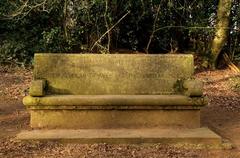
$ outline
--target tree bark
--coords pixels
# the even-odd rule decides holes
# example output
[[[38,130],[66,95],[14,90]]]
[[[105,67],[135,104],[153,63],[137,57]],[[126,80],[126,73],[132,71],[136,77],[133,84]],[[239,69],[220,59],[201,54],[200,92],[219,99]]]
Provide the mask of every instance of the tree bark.
[[[218,8],[217,13],[217,21],[215,33],[215,36],[212,42],[211,52],[212,54],[212,68],[214,68],[215,69],[217,65],[217,61],[220,53],[226,41],[227,41],[229,24],[230,15],[232,3],[232,0],[219,0]]]

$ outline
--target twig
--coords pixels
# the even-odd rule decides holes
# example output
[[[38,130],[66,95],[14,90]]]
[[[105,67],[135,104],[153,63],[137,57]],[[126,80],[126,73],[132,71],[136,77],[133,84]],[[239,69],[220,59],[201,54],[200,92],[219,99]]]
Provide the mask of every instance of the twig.
[[[108,52],[108,49],[98,43],[96,45],[107,52]]]
[[[43,0],[43,1],[32,6],[29,4],[29,0],[26,0],[15,12],[9,15],[4,15],[5,18],[3,19],[12,19],[19,16],[21,17],[16,20],[20,20],[27,16],[32,10],[42,6],[43,7],[42,11],[48,12],[50,12],[46,10],[45,7],[46,4],[48,0]],[[24,11],[25,10],[27,11]]]
[[[104,36],[109,32],[117,25],[131,12],[129,11],[121,17],[114,25],[101,36],[93,45],[90,50],[92,51],[94,47],[95,47],[97,43],[101,41]]]
[[[192,27],[184,26],[163,26],[165,27],[161,27],[155,30],[156,33],[157,31],[169,28],[176,28],[191,29],[214,29],[217,27],[212,27],[206,26],[208,27],[200,26],[199,27],[197,26],[193,27],[195,26]],[[228,29],[238,30],[238,29],[227,27],[223,27],[221,28]]]
[[[147,54],[151,43],[154,36],[154,34],[156,31],[156,24],[158,17],[158,16],[160,9],[161,4],[159,4],[157,11],[156,16],[154,20],[152,33],[151,34],[146,48],[146,52]]]
[[[105,0],[105,9],[104,18],[107,30],[109,30],[109,25],[107,19],[108,4],[108,0]],[[107,50],[109,53],[110,48],[111,38],[110,31],[106,34],[108,34],[108,39]]]
[[[18,8],[17,11],[9,16],[7,17],[15,17],[21,14],[22,14],[23,11],[28,5],[29,0],[26,0],[23,5]]]

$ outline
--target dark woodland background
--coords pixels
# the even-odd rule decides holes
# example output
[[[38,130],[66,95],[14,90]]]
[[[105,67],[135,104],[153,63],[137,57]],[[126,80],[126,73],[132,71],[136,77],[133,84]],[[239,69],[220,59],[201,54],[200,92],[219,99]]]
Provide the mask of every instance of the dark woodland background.
[[[20,0],[16,1],[10,0],[0,0],[0,62],[3,63],[31,64],[33,55],[35,52],[78,53],[90,52],[97,53],[119,53],[123,52],[162,53],[182,53],[191,52],[200,57],[202,66],[208,67],[208,64],[211,59],[211,44],[215,34],[215,27],[218,21],[217,16],[218,0],[195,0],[191,1],[187,0]],[[232,0],[229,22],[229,27],[226,28],[228,36],[220,54],[227,53],[231,61],[238,64],[240,60],[240,7],[239,0]]]

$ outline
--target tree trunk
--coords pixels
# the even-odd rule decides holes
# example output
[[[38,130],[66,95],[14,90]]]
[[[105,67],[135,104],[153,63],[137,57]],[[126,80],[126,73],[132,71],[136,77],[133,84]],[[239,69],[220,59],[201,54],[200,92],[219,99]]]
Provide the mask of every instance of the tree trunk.
[[[230,13],[232,4],[232,0],[219,0],[217,15],[217,22],[216,27],[215,36],[212,42],[211,53],[212,51],[212,68],[215,68],[217,64],[218,57],[227,39],[228,33]]]
[[[65,41],[68,41],[68,37],[67,22],[67,17],[68,19],[67,14],[67,10],[68,0],[64,0],[63,15],[64,16],[63,19],[63,23],[64,35]]]

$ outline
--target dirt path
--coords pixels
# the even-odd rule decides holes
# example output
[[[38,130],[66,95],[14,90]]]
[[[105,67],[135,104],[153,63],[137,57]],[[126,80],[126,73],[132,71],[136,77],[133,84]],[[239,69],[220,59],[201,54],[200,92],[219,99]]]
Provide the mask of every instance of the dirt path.
[[[230,140],[236,147],[240,148],[240,87],[239,89],[240,83],[240,74],[236,74],[232,73],[227,70],[219,70],[212,72],[210,71],[196,74],[196,76],[205,82],[205,92],[208,97],[210,101],[208,106],[202,111],[202,124],[209,127],[224,138]]]
[[[210,101],[208,106],[203,109],[201,118],[203,126],[207,126],[214,131],[234,144],[234,149],[228,150],[199,150],[181,149],[158,144],[152,145],[119,145],[97,144],[90,145],[70,144],[60,144],[52,142],[32,142],[27,143],[17,142],[13,139],[16,133],[23,129],[28,129],[29,116],[21,102],[22,98],[25,94],[31,80],[31,71],[20,68],[10,68],[0,67],[0,157],[80,157],[162,157],[173,157],[177,158],[182,157],[193,157],[195,158],[200,157],[204,158],[208,157],[213,158],[219,157],[226,158],[236,158],[240,157],[240,76],[232,73],[227,70],[210,71],[198,73],[195,76],[205,82],[205,93],[209,98]]]

